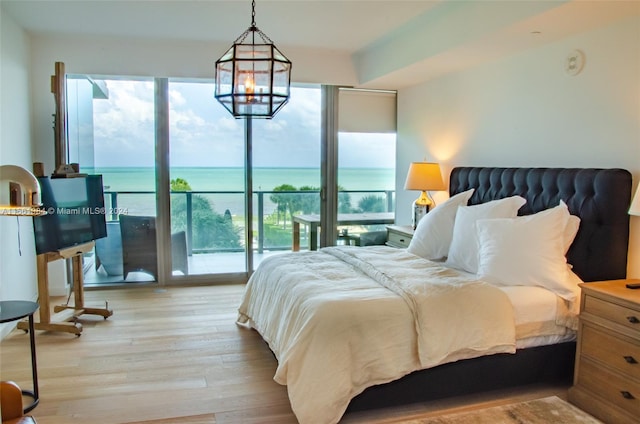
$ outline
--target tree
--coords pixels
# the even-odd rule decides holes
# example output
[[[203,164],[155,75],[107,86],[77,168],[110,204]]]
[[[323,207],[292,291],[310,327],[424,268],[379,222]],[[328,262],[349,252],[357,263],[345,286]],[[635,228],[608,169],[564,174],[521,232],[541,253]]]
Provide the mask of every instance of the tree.
[[[192,248],[241,248],[239,230],[234,226],[232,221],[214,210],[211,204],[204,196],[198,194],[172,195],[171,212],[172,232],[185,231],[187,227],[187,196],[191,196],[192,231]],[[178,178],[171,181],[171,191],[176,192],[187,192],[192,190],[189,184],[185,179]]]
[[[367,195],[358,201],[358,206],[359,212],[386,212],[386,203],[384,197],[373,195]]]
[[[351,204],[351,198],[349,193],[344,192],[345,188],[341,186],[338,186],[338,213],[352,213],[353,211]]]
[[[299,188],[300,194],[298,194],[298,199],[297,205],[300,211],[304,214],[318,214],[320,211],[320,199],[319,194],[320,188],[316,187],[308,186],[303,186]]]
[[[186,191],[190,191],[192,190],[188,182],[184,179],[180,178],[175,178],[177,179],[172,179],[170,182],[171,191],[182,192]]]
[[[318,194],[321,188],[310,186],[303,186],[298,189],[294,186],[289,184],[283,184],[272,189],[275,192],[298,192],[296,193],[275,193],[270,196],[270,200],[276,204],[276,210],[278,214],[277,223],[280,223],[279,214],[282,213],[289,216],[292,222],[294,213],[300,212],[307,214],[314,214],[320,213],[320,198]],[[349,213],[353,212],[350,194],[345,192],[343,187],[338,186],[338,213]],[[286,228],[286,219],[283,228]]]
[[[270,196],[270,200],[277,205],[277,209],[278,217],[277,223],[281,222],[280,221],[280,213],[283,213],[285,216],[283,227],[284,229],[286,226],[286,216],[288,211],[292,221],[295,205],[294,193],[274,193]],[[295,187],[289,184],[281,184],[273,189],[274,192],[293,192],[297,190]]]

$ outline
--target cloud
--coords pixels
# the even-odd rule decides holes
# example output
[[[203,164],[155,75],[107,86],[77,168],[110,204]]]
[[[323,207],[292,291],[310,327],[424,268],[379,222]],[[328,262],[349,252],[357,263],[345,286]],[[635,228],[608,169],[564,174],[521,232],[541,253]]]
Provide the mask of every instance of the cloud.
[[[95,163],[96,167],[107,166],[153,166],[155,158],[154,103],[154,88],[152,82],[111,80],[107,82],[110,94],[109,99],[94,101],[94,147]]]
[[[229,167],[242,167],[244,162],[244,121],[235,119],[213,98],[213,84],[206,82],[169,82],[170,156],[171,166]],[[153,81],[108,80],[109,100],[94,100],[94,141],[95,163],[96,167],[138,166],[153,167],[155,162],[154,85]],[[320,167],[321,98],[320,89],[293,87],[290,101],[272,120],[254,119],[253,124],[253,158],[255,167]],[[340,167],[393,167],[395,163],[395,135],[340,134]]]
[[[344,167],[377,168],[394,168],[396,155],[396,134],[346,133],[339,133],[339,166]]]

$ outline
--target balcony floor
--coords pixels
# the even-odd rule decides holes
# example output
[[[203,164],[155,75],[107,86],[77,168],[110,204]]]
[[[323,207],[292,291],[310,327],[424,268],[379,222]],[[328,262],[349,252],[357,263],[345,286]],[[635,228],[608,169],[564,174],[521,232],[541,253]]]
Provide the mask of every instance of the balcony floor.
[[[234,252],[230,253],[216,253],[194,254],[188,258],[189,275],[237,273],[245,272],[245,252]],[[108,285],[144,283],[153,282],[153,277],[149,274],[141,272],[131,272],[123,282],[122,275],[107,275],[103,268],[96,270],[95,265],[94,258],[90,256],[85,258],[85,265],[84,282],[86,287],[103,287]],[[262,253],[254,253],[254,268],[258,266],[263,259],[269,256],[290,252],[286,250],[278,251],[266,251]],[[175,271],[175,275],[182,275],[181,271]]]

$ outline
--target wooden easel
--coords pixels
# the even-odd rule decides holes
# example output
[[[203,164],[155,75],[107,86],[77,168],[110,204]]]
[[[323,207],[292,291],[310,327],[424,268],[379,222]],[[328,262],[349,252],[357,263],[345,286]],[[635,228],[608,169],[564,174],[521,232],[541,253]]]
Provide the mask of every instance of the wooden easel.
[[[81,323],[76,321],[77,317],[84,314],[97,315],[101,316],[105,319],[114,314],[108,307],[107,301],[104,308],[89,308],[84,306],[84,299],[82,254],[92,250],[95,243],[90,242],[55,252],[46,253],[37,255],[38,288],[40,309],[39,310],[39,321],[34,323],[34,328],[38,330],[67,332],[80,336],[83,328]],[[63,304],[54,307],[54,313],[70,310],[71,314],[67,314],[56,322],[52,322],[49,298],[48,269],[48,264],[57,260],[70,258],[72,261],[73,279],[74,305]],[[28,323],[23,321],[18,323],[18,329],[28,330]]]
[[[79,336],[82,331],[82,325],[75,319],[80,315],[84,314],[99,315],[106,318],[114,314],[105,301],[105,308],[88,308],[84,306],[84,282],[82,260],[82,254],[91,251],[94,247],[94,241],[84,244],[57,251],[37,255],[38,290],[40,307],[39,314],[39,322],[34,322],[34,328],[38,330],[68,332]],[[79,172],[78,164],[67,164],[67,131],[66,96],[66,76],[64,62],[55,62],[55,73],[51,78],[51,91],[54,95],[56,111],[54,125],[55,159],[55,170],[52,176],[59,178],[70,178],[82,176]],[[73,278],[72,288],[74,295],[74,305],[58,305],[53,308],[55,313],[71,310],[72,314],[68,314],[57,322],[51,322],[51,311],[49,297],[48,270],[48,264],[57,260],[70,258],[72,262]],[[44,168],[42,163],[34,163],[34,175],[39,176],[44,176]],[[28,331],[28,323],[24,321],[18,323],[18,328]]]

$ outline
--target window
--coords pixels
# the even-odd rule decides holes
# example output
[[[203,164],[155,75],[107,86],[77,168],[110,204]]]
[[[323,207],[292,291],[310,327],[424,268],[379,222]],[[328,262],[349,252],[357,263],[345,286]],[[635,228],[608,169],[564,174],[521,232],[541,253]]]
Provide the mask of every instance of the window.
[[[100,78],[72,75],[68,78],[69,162],[79,162],[83,172],[103,174],[105,202],[109,211],[108,237],[97,242],[93,265],[84,279],[88,285],[100,283],[152,281],[158,277],[143,268],[123,276],[123,262],[128,254],[123,250],[119,214],[156,218],[159,205],[170,205],[167,214],[171,233],[170,246],[163,247],[161,260],[172,262],[170,280],[211,281],[211,274],[247,275],[265,256],[292,248],[292,222],[295,214],[320,214],[321,90],[319,86],[292,87],[291,101],[271,120],[255,119],[245,128],[246,120],[235,120],[213,97],[213,82],[203,80]],[[340,122],[349,125],[339,133],[339,158],[340,212],[392,211],[395,169],[395,130],[386,133],[378,126],[364,129],[355,114]],[[389,104],[395,105],[395,94],[348,91],[345,110],[378,104],[388,113]],[[168,101],[168,116],[157,112],[155,102],[158,89]],[[251,154],[245,152],[245,130],[251,127]],[[168,140],[158,141],[157,133],[166,124],[168,128]],[[251,202],[247,202],[247,172],[252,182]],[[165,178],[168,169],[167,189],[157,190],[158,182]],[[301,245],[308,246],[308,235],[301,235]],[[168,168],[159,168],[158,157]],[[372,116],[367,120],[379,123],[380,119]],[[156,246],[144,246],[153,253]]]

